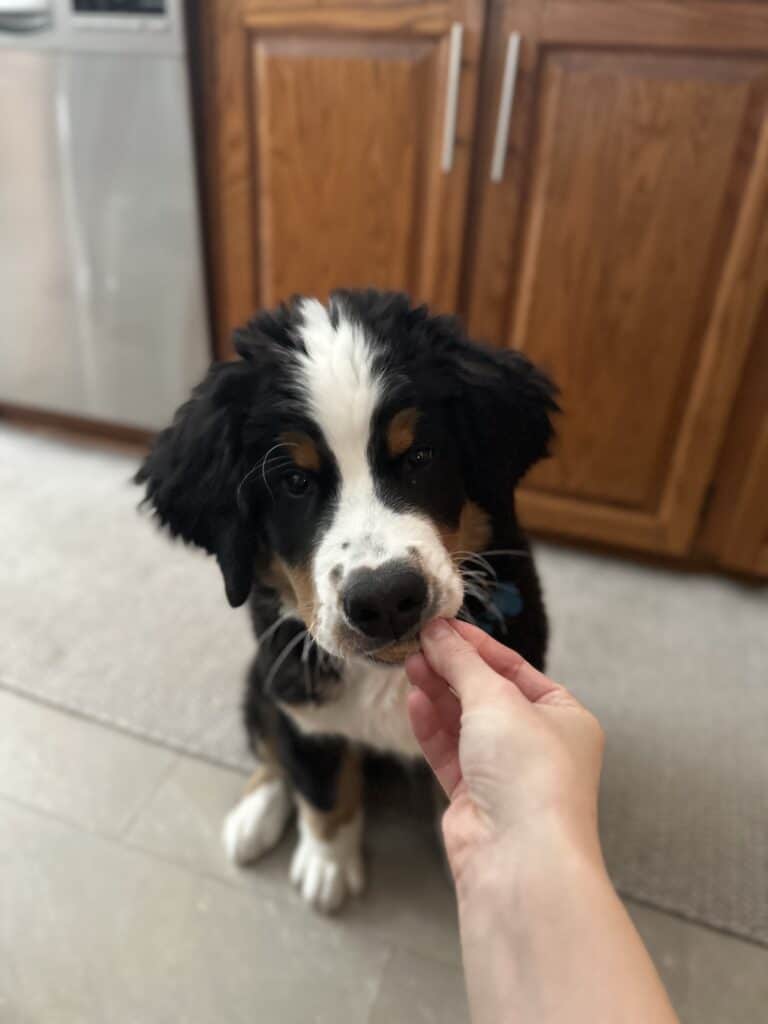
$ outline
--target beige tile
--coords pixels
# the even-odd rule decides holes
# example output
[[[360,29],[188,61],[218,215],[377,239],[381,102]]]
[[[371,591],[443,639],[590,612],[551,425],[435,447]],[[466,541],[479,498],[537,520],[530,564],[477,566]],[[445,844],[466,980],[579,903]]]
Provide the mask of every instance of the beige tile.
[[[419,829],[410,818],[384,822],[370,821],[367,840],[368,861],[370,874],[369,890],[364,901],[352,908],[352,913],[365,926],[388,938],[398,946],[454,965],[461,960],[454,892],[445,869],[432,826]]]
[[[460,958],[453,893],[442,863],[429,810],[398,788],[399,779],[390,788],[388,803],[375,802],[368,812],[366,832],[367,891],[361,899],[348,902],[342,914],[345,925],[356,932],[376,934],[406,948],[452,963]],[[237,773],[188,758],[180,758],[161,786],[136,817],[125,838],[128,843],[201,871],[244,886],[273,885],[299,908],[300,898],[289,888],[288,871],[294,836],[291,829],[280,847],[248,870],[235,868],[225,859],[220,838],[222,820],[243,789],[244,778]],[[398,799],[407,806],[398,808],[390,804]]]
[[[156,787],[174,759],[174,754],[140,740],[0,690],[0,794],[105,834],[118,834]]]
[[[687,922],[668,914],[629,902],[628,908],[655,962],[683,1024],[762,1024],[768,1017],[768,949],[748,943],[725,934]]]
[[[228,880],[243,879],[243,873],[232,867],[225,857],[221,837],[222,824],[229,809],[234,806],[244,789],[247,778],[245,774],[192,758],[180,756],[162,783],[134,819],[124,837],[126,842],[206,873],[218,875]]]
[[[92,1024],[211,1024],[218,1021],[247,1024],[363,1024],[368,1019],[390,952],[386,943],[347,928],[342,921],[321,919],[281,898],[282,888],[273,896],[209,879],[0,799],[0,989],[3,1021]]]
[[[370,1019],[370,1024],[398,1024],[403,1021],[409,1024],[469,1024],[469,1015],[461,966],[442,963],[423,956],[398,950],[394,953],[385,970],[381,988]]]

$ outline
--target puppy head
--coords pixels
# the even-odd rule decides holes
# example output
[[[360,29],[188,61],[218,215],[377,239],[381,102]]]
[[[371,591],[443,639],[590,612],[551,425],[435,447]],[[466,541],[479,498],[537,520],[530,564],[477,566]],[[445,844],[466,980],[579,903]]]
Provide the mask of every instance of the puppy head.
[[[510,514],[513,485],[546,450],[552,433],[550,415],[556,408],[551,384],[521,354],[480,348],[465,339],[454,320],[411,308],[405,296],[370,292],[336,292],[326,307],[316,300],[300,299],[272,314],[262,314],[235,335],[241,362],[215,365],[167,430],[161,433],[138,475],[160,519],[171,531],[217,555],[231,604],[242,604],[257,576],[280,591],[285,605],[296,609],[321,647],[338,656],[361,655],[385,662],[400,662],[416,648],[419,628],[434,615],[455,616],[464,601],[459,566],[463,553],[485,550],[496,518]]]

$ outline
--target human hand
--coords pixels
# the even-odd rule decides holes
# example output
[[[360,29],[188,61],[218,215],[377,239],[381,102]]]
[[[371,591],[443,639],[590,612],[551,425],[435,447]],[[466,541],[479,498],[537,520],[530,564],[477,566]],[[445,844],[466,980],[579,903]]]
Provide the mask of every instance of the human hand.
[[[603,733],[598,721],[568,691],[476,627],[458,621],[434,620],[422,632],[422,653],[409,657],[405,668],[413,686],[408,703],[412,728],[425,756],[451,802],[442,822],[446,851],[457,886],[471,882],[478,859],[486,877],[495,853],[501,853],[506,864],[514,853],[535,857],[537,849],[552,848],[552,837],[563,838],[590,856],[601,858],[597,833],[597,796],[602,759]]]

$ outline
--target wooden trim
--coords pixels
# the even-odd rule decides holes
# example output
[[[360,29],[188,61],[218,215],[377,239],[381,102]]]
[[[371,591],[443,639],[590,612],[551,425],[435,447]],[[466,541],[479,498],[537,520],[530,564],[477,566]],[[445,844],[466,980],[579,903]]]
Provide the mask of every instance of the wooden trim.
[[[544,44],[555,44],[564,40],[573,45],[598,46],[641,47],[718,52],[757,52],[768,47],[768,9],[765,4],[695,0],[586,0],[580,3],[569,0],[543,0],[540,39]]]
[[[662,551],[638,550],[598,540],[580,538],[578,542],[557,533],[551,533],[544,529],[530,529],[532,539],[572,550],[592,552],[596,554],[608,555],[641,566],[651,566],[666,570],[710,575],[727,576],[754,587],[763,587],[763,581],[755,576],[766,575],[767,564],[761,571],[758,566],[745,570],[735,567],[719,565],[710,555],[699,550],[681,555],[673,555]]]
[[[508,0],[491,12],[484,60],[487,64],[479,106],[479,143],[476,151],[473,194],[473,210],[465,262],[466,269],[465,302],[469,329],[474,338],[501,346],[509,338],[509,323],[517,292],[527,196],[531,149],[536,145],[534,117],[538,100],[539,25],[544,5],[530,0]],[[504,176],[500,183],[491,183],[489,179],[507,37],[511,31],[521,32],[521,39],[514,107],[509,130]],[[506,225],[506,231],[498,231],[498,224]]]
[[[83,438],[100,439],[135,449],[144,449],[154,435],[153,431],[135,427],[31,408],[3,402],[0,405],[0,421],[26,428],[47,430],[68,438]]]
[[[665,528],[664,548],[672,553],[684,551],[690,546],[704,496],[713,471],[761,307],[763,294],[768,280],[768,121],[764,121],[745,195],[702,348],[702,356],[679,434],[661,506],[660,516]]]
[[[450,3],[443,0],[437,2],[383,7],[359,4],[355,6],[311,7],[292,9],[276,6],[265,8],[247,0],[241,6],[241,24],[246,28],[264,30],[274,29],[282,31],[287,28],[316,29],[322,32],[341,30],[363,34],[396,33],[400,36],[408,34],[434,36],[443,35],[450,26]]]
[[[730,418],[728,434],[722,449],[713,485],[712,499],[697,542],[698,551],[728,567],[768,576],[768,296],[765,297],[761,316]]]
[[[526,528],[559,534],[565,537],[581,538],[623,547],[633,547],[648,551],[664,550],[663,529],[656,516],[617,507],[587,503],[576,499],[523,488],[517,495],[517,504],[521,514],[521,520]]]

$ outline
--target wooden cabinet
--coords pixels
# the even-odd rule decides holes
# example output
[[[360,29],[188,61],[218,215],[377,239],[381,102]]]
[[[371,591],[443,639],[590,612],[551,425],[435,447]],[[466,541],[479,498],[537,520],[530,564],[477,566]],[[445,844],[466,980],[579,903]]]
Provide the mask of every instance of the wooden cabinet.
[[[441,310],[463,312],[475,337],[521,349],[550,371],[562,390],[563,415],[554,457],[534,470],[520,494],[521,517],[535,530],[677,556],[701,551],[730,568],[768,572],[766,403],[767,320],[760,314],[768,282],[768,4],[725,0],[253,0],[215,0],[199,6],[197,40],[202,54],[203,146],[210,263],[219,354],[229,355],[229,332],[256,310],[299,292],[323,296],[336,285],[403,289]],[[725,480],[734,502],[721,498],[717,480]]]
[[[555,457],[535,469],[521,497],[521,510],[529,525],[564,534],[679,555],[689,550],[728,418],[768,276],[768,18],[761,14],[738,29],[731,4],[539,2],[501,4],[489,28],[493,42],[486,103],[501,91],[509,33],[520,34],[520,58],[505,171],[500,183],[489,181],[495,123],[483,124],[478,171],[478,216],[470,267],[470,324],[475,333],[523,350],[549,370],[562,389],[563,418]]]
[[[707,513],[699,542],[700,552],[726,568],[768,576],[768,294],[766,294],[759,324],[731,414],[728,431],[711,487]]]
[[[336,286],[402,288],[445,309],[456,306],[476,108],[476,91],[484,12],[481,0],[333,4],[317,0],[301,3],[266,0],[219,0],[203,6],[201,36],[206,64],[206,153],[216,324],[221,351],[227,352],[230,330],[262,306],[270,306],[297,292],[323,296]]]

